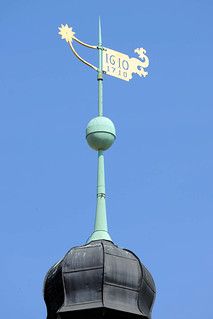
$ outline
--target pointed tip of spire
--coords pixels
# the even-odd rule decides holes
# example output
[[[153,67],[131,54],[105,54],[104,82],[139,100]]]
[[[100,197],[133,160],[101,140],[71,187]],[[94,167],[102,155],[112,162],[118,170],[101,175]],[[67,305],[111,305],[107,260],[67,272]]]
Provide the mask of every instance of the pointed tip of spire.
[[[99,45],[102,45],[102,41],[101,30],[101,19],[99,15]]]

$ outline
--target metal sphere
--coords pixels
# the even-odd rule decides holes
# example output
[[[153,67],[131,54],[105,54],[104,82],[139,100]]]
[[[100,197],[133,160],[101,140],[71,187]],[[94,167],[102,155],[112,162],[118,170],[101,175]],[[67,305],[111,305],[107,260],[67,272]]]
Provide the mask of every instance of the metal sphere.
[[[91,120],[88,124],[86,130],[86,138],[89,145],[89,146],[95,150],[107,150],[113,143],[116,137],[115,128],[113,122],[109,119],[105,117],[100,116]]]

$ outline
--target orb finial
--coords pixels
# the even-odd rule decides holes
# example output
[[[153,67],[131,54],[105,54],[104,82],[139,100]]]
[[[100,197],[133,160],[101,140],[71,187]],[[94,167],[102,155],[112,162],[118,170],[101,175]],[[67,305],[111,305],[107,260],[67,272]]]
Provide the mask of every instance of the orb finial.
[[[111,120],[107,118],[102,116],[103,117],[97,117],[91,120],[88,124],[86,131],[86,138],[88,143],[90,147],[97,151],[101,149],[104,151],[111,147],[116,137],[115,133],[115,129],[114,125]]]

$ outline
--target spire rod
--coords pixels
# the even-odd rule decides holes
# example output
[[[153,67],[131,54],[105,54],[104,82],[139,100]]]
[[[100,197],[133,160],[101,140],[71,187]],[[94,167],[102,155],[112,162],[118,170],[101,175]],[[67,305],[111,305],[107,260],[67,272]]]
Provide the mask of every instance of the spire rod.
[[[107,220],[106,208],[105,191],[105,177],[104,162],[104,158],[103,149],[98,149],[98,164],[97,187],[97,195],[96,214],[94,231],[90,238],[89,242],[96,240],[100,240],[103,239],[107,240],[112,241],[108,233]],[[103,81],[102,58],[102,54],[103,46],[102,48],[101,25],[101,21],[99,16],[99,40],[98,44],[99,56],[98,78],[98,107],[99,119],[101,116],[103,120]]]
[[[98,43],[99,57],[98,76],[97,78],[98,80],[98,110],[99,116],[103,116],[103,79],[102,62],[102,51],[103,49],[102,44],[101,27],[101,21],[99,16],[99,39]]]

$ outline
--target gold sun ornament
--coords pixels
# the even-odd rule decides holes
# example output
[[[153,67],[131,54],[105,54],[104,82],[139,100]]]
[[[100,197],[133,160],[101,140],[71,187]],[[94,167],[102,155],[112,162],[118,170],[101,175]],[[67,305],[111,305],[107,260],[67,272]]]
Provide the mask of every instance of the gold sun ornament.
[[[62,37],[61,38],[66,40],[66,42],[70,42],[68,41],[72,42],[72,40],[74,37],[75,32],[72,31],[72,28],[69,28],[67,24],[64,26],[62,23],[61,25],[61,29],[60,27],[58,28],[60,31],[59,33]]]

